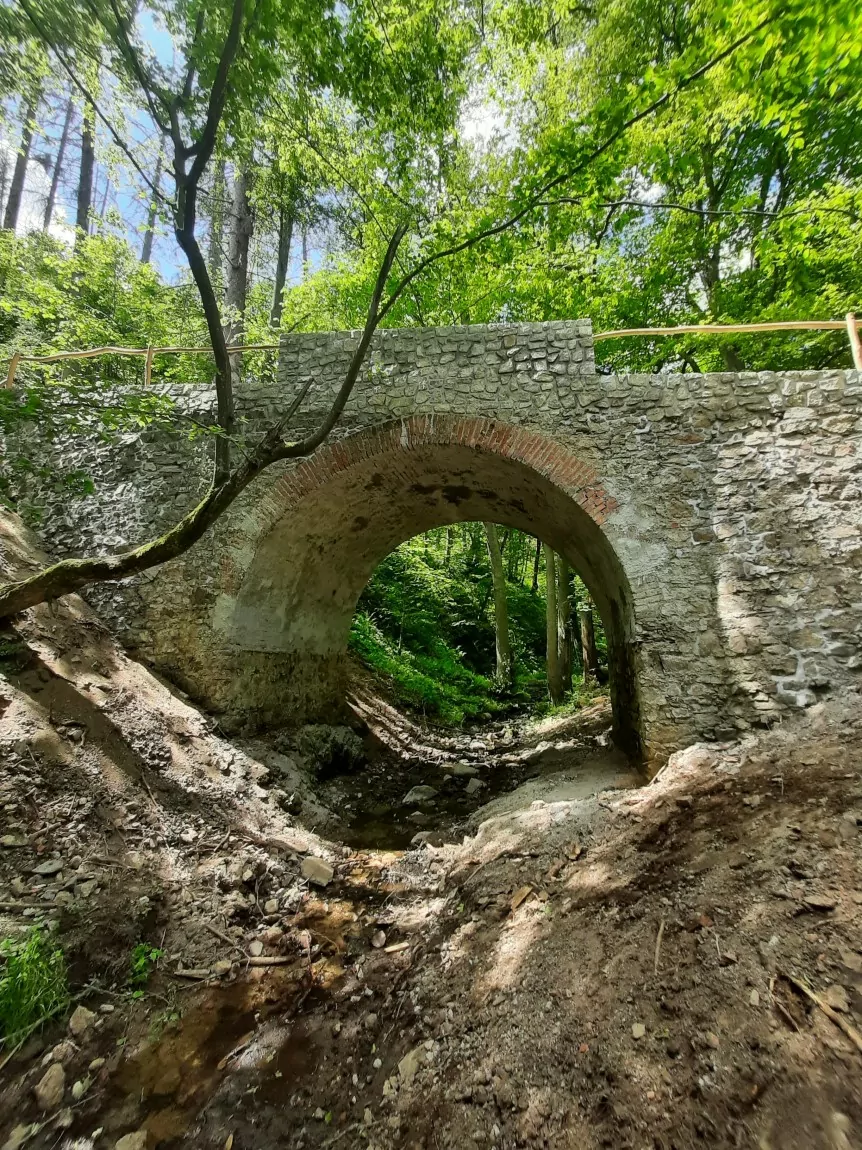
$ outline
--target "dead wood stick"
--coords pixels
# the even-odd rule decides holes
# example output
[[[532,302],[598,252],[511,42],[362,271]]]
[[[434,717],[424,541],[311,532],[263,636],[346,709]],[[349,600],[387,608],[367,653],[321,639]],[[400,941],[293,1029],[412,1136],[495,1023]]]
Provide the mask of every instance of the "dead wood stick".
[[[858,1050],[862,1053],[862,1035],[848,1022],[809,987],[805,983],[789,974],[783,973],[782,975],[786,980],[819,1008],[851,1040]]]
[[[54,903],[49,902],[27,901],[22,901],[18,902],[12,901],[0,901],[0,910],[14,910],[30,908],[49,909],[53,908],[57,909]]]
[[[655,948],[654,959],[654,975],[658,975],[659,970],[662,941],[666,923],[666,919],[662,918],[658,930]]]
[[[776,1000],[774,1003],[775,1007],[782,1016],[791,1026],[794,1031],[799,1032],[799,1027],[795,1020],[788,1010],[779,1002]]]
[[[214,935],[232,948],[242,951],[242,949],[238,943],[216,927],[209,923],[204,923],[204,927]]]
[[[254,967],[264,967],[294,964],[296,961],[295,957],[289,956],[250,956],[245,959],[247,965]]]

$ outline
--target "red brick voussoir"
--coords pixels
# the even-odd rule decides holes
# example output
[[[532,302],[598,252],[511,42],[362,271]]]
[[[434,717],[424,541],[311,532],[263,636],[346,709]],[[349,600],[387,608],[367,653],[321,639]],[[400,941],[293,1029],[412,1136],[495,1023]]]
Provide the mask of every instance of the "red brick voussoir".
[[[576,457],[564,446],[547,435],[487,418],[443,415],[416,415],[355,433],[323,446],[311,457],[278,480],[267,502],[270,508],[278,507],[280,514],[298,505],[303,499],[339,474],[371,459],[429,446],[461,446],[513,460],[532,469],[569,495],[600,525],[619,505],[602,486],[595,468]]]

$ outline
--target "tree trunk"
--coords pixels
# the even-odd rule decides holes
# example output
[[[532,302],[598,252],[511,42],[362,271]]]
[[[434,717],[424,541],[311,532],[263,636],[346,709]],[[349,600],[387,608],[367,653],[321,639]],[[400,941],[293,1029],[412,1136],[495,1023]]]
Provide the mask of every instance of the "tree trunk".
[[[248,196],[250,180],[248,172],[244,170],[235,173],[232,199],[227,259],[227,276],[225,302],[228,315],[225,327],[227,344],[239,342],[243,334],[248,285],[248,262],[250,242],[253,226],[251,210]]]
[[[568,562],[558,554],[556,563],[557,583],[558,643],[559,652],[560,674],[564,693],[569,693],[572,689],[572,665],[573,657],[571,604],[569,595],[570,575]]]
[[[42,230],[44,234],[49,231],[53,216],[60,179],[74,111],[74,103],[71,95],[67,102],[63,126],[45,208]]]
[[[101,232],[101,227],[104,222],[110,190],[110,172],[106,166],[105,173],[105,184],[101,202],[97,210],[97,216],[99,223],[99,229]]]
[[[224,204],[226,191],[225,168],[225,162],[222,158],[216,165],[211,194],[211,205],[208,252],[209,275],[215,284],[220,280],[222,273],[224,234]]]
[[[303,224],[301,232],[302,258],[302,278],[303,283],[307,277],[307,266],[309,258],[308,239],[307,225]]]
[[[496,525],[486,522],[484,526],[492,575],[494,598],[496,649],[496,678],[499,684],[510,688],[513,680],[513,664],[509,631],[506,578],[504,573],[502,555]]]
[[[279,222],[278,245],[273,299],[270,318],[270,326],[276,331],[280,326],[283,309],[283,296],[288,269],[294,222],[292,205],[287,205],[282,201],[279,205]]]
[[[37,87],[32,93],[25,107],[20,142],[16,158],[3,220],[3,229],[14,232],[17,227],[24,190],[27,169],[34,131],[35,119],[41,92]]]
[[[543,545],[537,537],[533,567],[531,589],[533,593],[537,593],[538,587],[540,561]]]
[[[597,677],[598,663],[595,639],[592,605],[592,600],[588,597],[586,603],[580,605],[578,609],[583,671],[583,680],[585,684],[591,680],[595,681]]]
[[[84,106],[81,142],[81,155],[76,208],[76,231],[78,236],[89,234],[89,218],[92,205],[95,156],[95,125],[93,108],[89,103]]]
[[[65,596],[95,582],[115,581],[156,566],[183,553],[206,532],[256,476],[272,464],[281,460],[307,458],[327,439],[340,417],[355,386],[381,318],[380,300],[407,227],[399,227],[393,235],[379,270],[362,335],[353,352],[337,396],[315,431],[297,442],[285,442],[284,432],[307,394],[311,380],[299,391],[283,415],[266,433],[238,467],[224,474],[217,455],[214,482],[198,505],[163,536],[117,555],[83,559],[65,559],[20,581],[0,584],[0,620],[38,604]],[[202,253],[193,233],[178,223],[175,230],[178,243],[186,255],[206,311],[218,311]],[[222,333],[214,312],[208,324],[214,344]]]
[[[158,204],[156,194],[159,190],[164,160],[164,150],[160,148],[153,181],[155,192],[150,203],[141,256],[141,264],[147,264],[151,261]]]
[[[548,691],[552,704],[557,705],[563,701],[563,688],[558,647],[558,629],[557,584],[555,554],[547,544],[543,544],[546,572],[546,656]]]

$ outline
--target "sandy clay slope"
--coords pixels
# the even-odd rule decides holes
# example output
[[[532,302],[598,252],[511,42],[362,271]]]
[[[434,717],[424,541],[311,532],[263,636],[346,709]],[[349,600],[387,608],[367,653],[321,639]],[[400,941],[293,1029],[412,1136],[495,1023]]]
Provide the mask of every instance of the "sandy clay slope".
[[[209,717],[125,655],[80,598],[32,611],[3,636],[0,694],[0,934],[15,937],[37,922],[55,925],[66,952],[77,1014],[56,1016],[17,1047],[0,1051],[0,1146],[103,1148],[439,1148],[747,1147],[776,1150],[862,1147],[862,709],[857,695],[822,702],[786,725],[736,743],[688,748],[648,787],[606,744],[607,708],[598,702],[580,725],[448,739],[417,730],[365,689],[355,701],[370,740],[388,747],[363,773],[323,778],[290,732],[229,740]],[[422,841],[406,850],[355,844],[364,812],[403,835],[403,792],[419,782],[438,795],[406,805]],[[10,519],[2,537],[6,573],[36,561],[31,539]],[[146,985],[130,986],[131,949],[144,940],[161,952]]]

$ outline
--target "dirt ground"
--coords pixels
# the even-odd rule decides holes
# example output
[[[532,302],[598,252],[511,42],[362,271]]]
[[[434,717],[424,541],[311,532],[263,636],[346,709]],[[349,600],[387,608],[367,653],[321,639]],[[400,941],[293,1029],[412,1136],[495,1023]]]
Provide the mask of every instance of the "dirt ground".
[[[15,1052],[0,1050],[0,1146],[89,1150],[343,1148],[623,1148],[754,1147],[763,1150],[862,1147],[862,838],[862,709],[858,695],[822,702],[787,724],[736,743],[688,747],[648,786],[608,743],[608,703],[601,700],[578,718],[448,737],[415,727],[359,682],[354,702],[365,761],[321,773],[297,734],[228,740],[215,722],[124,654],[88,607],[76,599],[35,611],[0,639],[0,936],[16,936],[35,922],[55,923],[68,957],[77,1016],[54,1019]],[[140,998],[129,988],[130,951],[143,940],[163,952]],[[32,557],[30,543],[6,530],[3,557],[8,570]],[[437,793],[403,802],[417,785]]]

